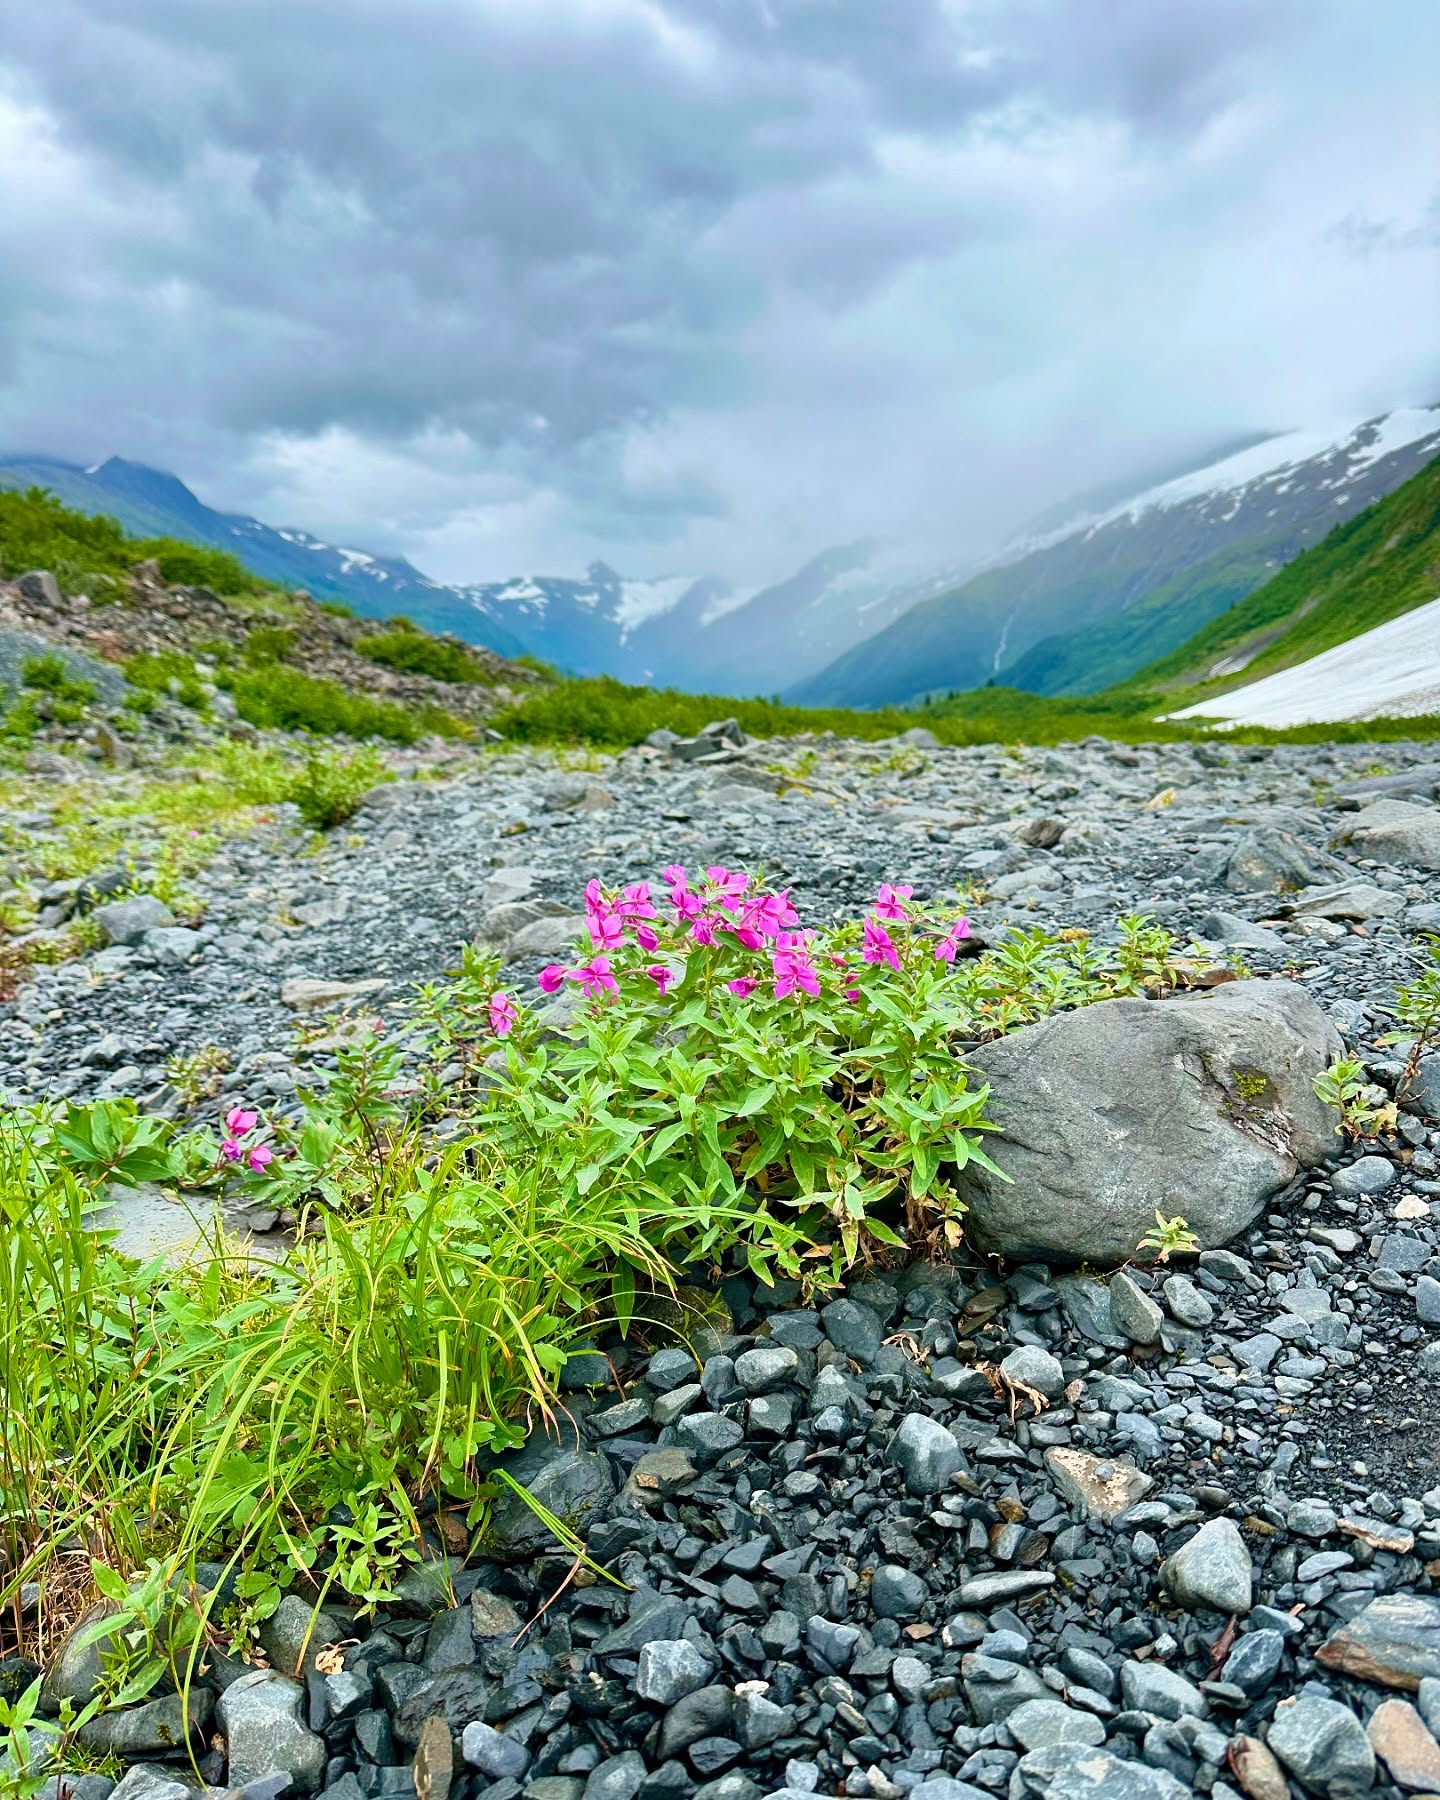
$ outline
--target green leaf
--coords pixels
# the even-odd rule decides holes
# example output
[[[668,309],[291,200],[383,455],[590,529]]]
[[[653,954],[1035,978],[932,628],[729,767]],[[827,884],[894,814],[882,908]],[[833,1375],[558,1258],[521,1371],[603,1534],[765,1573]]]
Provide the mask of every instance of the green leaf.
[[[635,1269],[627,1262],[620,1262],[615,1271],[613,1281],[613,1299],[618,1326],[622,1338],[627,1336],[634,1314],[636,1290]]]

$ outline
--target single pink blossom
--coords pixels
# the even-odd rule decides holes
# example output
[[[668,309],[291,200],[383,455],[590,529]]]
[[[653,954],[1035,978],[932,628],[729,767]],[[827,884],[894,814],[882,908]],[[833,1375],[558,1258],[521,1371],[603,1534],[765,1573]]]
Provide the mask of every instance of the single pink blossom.
[[[592,878],[586,885],[584,896],[587,911],[603,913],[609,910],[610,904],[597,878]]]
[[[819,978],[811,962],[809,952],[809,940],[806,934],[782,933],[777,941],[777,948],[771,957],[775,999],[784,999],[799,989],[813,996],[818,996],[820,992]]]
[[[731,933],[742,946],[751,950],[756,950],[760,948],[764,940],[762,934],[757,930],[753,929],[743,921],[729,926]]]
[[[507,1036],[518,1022],[518,1011],[513,1001],[509,995],[502,991],[494,993],[490,998],[488,1010],[490,1028],[493,1034],[499,1037]]]
[[[861,989],[853,986],[843,990],[844,998],[849,1002],[853,1004],[858,1002],[861,996]]]
[[[677,887],[671,891],[669,898],[676,913],[677,923],[694,922],[702,913],[705,905],[700,895],[682,887]]]
[[[936,946],[934,959],[952,963],[957,955],[959,943],[970,936],[970,924],[968,918],[962,917],[954,922]]]
[[[273,1159],[273,1151],[263,1143],[252,1147],[248,1153],[248,1166],[252,1172],[260,1174]]]
[[[539,971],[538,984],[545,995],[552,995],[559,991],[566,977],[566,970],[560,964],[549,964]]]
[[[781,931],[798,923],[798,916],[791,902],[789,889],[774,894],[755,896],[744,912],[743,925],[766,938],[778,937]]]
[[[895,969],[899,969],[899,956],[892,939],[883,926],[873,919],[867,917],[863,926],[863,956],[867,963],[884,963]]]
[[[623,917],[653,919],[657,915],[651,898],[649,885],[646,881],[625,886],[616,908]]]
[[[620,947],[624,940],[624,921],[619,915],[611,912],[593,912],[587,913],[587,928],[594,947],[597,951],[610,951]]]
[[[241,1144],[232,1137],[223,1141],[220,1146],[220,1154],[226,1160],[232,1162],[238,1162],[244,1153]]]
[[[608,957],[596,954],[588,962],[566,973],[566,979],[578,982],[589,998],[599,998],[608,991],[616,991],[617,985]]]
[[[913,895],[912,886],[887,884],[880,885],[873,907],[874,914],[879,918],[895,921],[904,921],[908,916],[903,903]]]
[[[683,865],[673,864],[664,867],[661,871],[662,879],[672,887],[685,888],[688,884],[687,873]]]
[[[673,970],[662,964],[656,964],[647,967],[645,972],[656,985],[661,996],[665,995],[674,978]]]
[[[654,952],[659,946],[659,936],[651,926],[643,922],[636,922],[633,928],[636,941],[642,949],[648,952]]]
[[[710,947],[715,943],[718,921],[703,914],[694,920],[691,932],[692,939],[703,946]]]
[[[725,911],[735,912],[740,911],[744,904],[744,897],[750,885],[750,877],[740,871],[733,871],[717,865],[706,868],[706,875],[712,889],[712,897]]]
[[[748,998],[759,985],[758,979],[747,977],[740,977],[730,981],[726,984],[729,992],[742,999]]]
[[[237,1108],[228,1111],[224,1119],[226,1130],[235,1138],[243,1137],[253,1130],[257,1122],[257,1114],[253,1111]]]

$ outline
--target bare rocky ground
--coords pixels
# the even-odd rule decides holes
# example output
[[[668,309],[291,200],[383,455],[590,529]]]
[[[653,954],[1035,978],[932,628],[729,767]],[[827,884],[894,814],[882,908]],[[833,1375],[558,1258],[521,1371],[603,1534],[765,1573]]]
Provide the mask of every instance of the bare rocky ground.
[[[485,1557],[369,1622],[327,1617],[314,1641],[353,1639],[340,1674],[297,1669],[297,1600],[269,1627],[270,1672],[217,1671],[202,1700],[205,1780],[261,1793],[271,1773],[336,1800],[445,1791],[456,1800],[750,1800],[807,1793],[919,1800],[1142,1797],[1440,1792],[1440,1399],[1440,1065],[1431,1058],[1386,1139],[1351,1148],[1337,1135],[1274,1189],[1230,1243],[1168,1269],[1086,1270],[1083,1204],[1072,1258],[980,1256],[877,1274],[821,1309],[735,1277],[723,1287],[733,1329],[690,1351],[603,1344],[568,1370],[573,1433],[523,1451],[515,1470],[630,1587],[574,1586],[545,1608],[570,1566],[522,1509],[501,1513]],[[228,843],[197,882],[194,922],[149,928],[36,976],[0,1009],[0,1086],[16,1098],[127,1093],[178,1111],[168,1060],[217,1045],[232,1063],[216,1097],[286,1110],[328,1062],[296,1027],[346,1005],[378,1016],[405,1043],[407,995],[477,936],[501,948],[519,992],[569,939],[583,882],[644,879],[669,862],[758,866],[793,888],[803,918],[862,909],[883,879],[935,896],[966,883],[977,931],[1080,925],[1107,942],[1121,912],[1140,911],[1290,984],[1316,1044],[1336,1033],[1393,1089],[1402,1051],[1377,1043],[1423,959],[1416,933],[1440,928],[1440,768],[1421,747],[1309,748],[1079,746],[1023,751],[841,743],[731,745],[649,747],[570,768],[542,754],[422,755],[319,847],[289,818]],[[187,1775],[148,1706],[125,1716],[123,1799],[176,1800]],[[1196,1211],[1227,1200],[1225,1171],[1182,1161]],[[49,778],[36,776],[16,826],[43,835]],[[55,892],[57,919],[86,896]]]

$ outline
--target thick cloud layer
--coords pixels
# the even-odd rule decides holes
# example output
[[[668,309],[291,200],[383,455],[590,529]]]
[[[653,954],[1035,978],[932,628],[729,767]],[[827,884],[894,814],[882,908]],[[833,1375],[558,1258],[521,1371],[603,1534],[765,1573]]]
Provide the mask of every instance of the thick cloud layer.
[[[1440,394],[1440,114],[1433,102],[1440,8],[1411,0],[771,0],[49,0],[9,11],[0,48],[0,446],[92,459],[114,451],[176,468],[210,501],[411,555],[450,579],[569,570],[598,555],[634,573],[703,568],[763,579],[835,540],[887,532],[924,554],[960,556],[1065,494],[1254,431],[1334,420]]]

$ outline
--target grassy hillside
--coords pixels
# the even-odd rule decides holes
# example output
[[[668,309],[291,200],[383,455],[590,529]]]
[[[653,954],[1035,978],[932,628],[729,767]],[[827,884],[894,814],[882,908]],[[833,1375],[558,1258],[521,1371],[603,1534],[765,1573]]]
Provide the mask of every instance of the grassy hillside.
[[[1331,532],[1321,543],[1300,554],[1276,576],[1169,655],[1151,664],[1136,677],[1136,685],[1153,689],[1184,687],[1191,702],[1250,682],[1318,654],[1440,596],[1440,461],[1439,457],[1394,492]]]
[[[1053,696],[1094,695],[1135,678],[1135,672],[1185,644],[1214,619],[1225,614],[1274,574],[1277,562],[1271,545],[1248,543],[1232,547],[1158,588],[1122,613],[1069,632],[1045,638],[1003,671],[1006,684],[1034,693]]]
[[[49,569],[64,587],[101,596],[108,584],[119,584],[141,562],[154,560],[166,582],[207,587],[224,596],[261,592],[266,585],[230,553],[201,547],[169,536],[133,536],[115,518],[74,511],[44,489],[33,487],[23,491],[0,489],[0,575],[11,579],[30,569]]]

